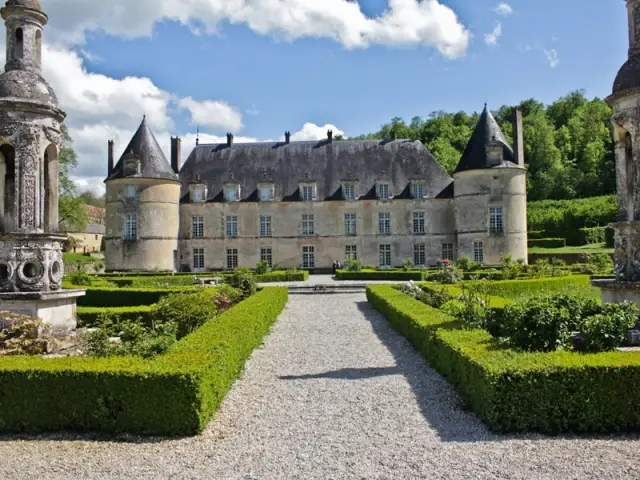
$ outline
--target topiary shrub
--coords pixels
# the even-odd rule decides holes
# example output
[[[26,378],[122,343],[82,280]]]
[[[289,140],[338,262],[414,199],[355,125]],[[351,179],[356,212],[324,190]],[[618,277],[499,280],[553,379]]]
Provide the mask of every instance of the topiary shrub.
[[[456,262],[456,266],[462,270],[465,271],[470,271],[471,261],[469,257],[460,257]]]
[[[362,262],[360,260],[350,259],[346,262],[346,270],[350,272],[359,272],[362,270],[363,266]]]
[[[269,265],[267,261],[261,261],[259,262],[258,262],[255,269],[255,273],[258,275],[266,274],[269,270]]]
[[[181,338],[194,331],[207,321],[213,318],[219,311],[214,290],[206,288],[197,293],[172,294],[162,298],[152,309],[151,316],[155,325],[173,322],[177,325],[178,332],[178,337]]]
[[[588,352],[601,352],[614,350],[626,341],[628,330],[634,326],[638,317],[638,309],[635,304],[628,302],[624,302],[619,304],[608,304],[603,307],[601,314],[594,315],[583,320],[579,328],[582,338],[582,349]]]
[[[239,268],[234,270],[232,274],[225,278],[225,282],[234,288],[241,290],[245,298],[250,296],[256,293],[257,287],[255,279],[251,271],[246,268]]]

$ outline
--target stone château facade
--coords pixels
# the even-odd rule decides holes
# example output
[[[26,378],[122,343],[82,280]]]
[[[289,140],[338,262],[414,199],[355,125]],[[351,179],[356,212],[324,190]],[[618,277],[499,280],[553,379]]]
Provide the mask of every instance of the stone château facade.
[[[283,142],[237,144],[229,133],[225,144],[198,144],[181,167],[181,139],[173,137],[169,163],[144,119],[119,161],[114,164],[114,143],[109,141],[108,177],[106,181],[106,268],[110,271],[157,270],[203,271],[230,269],[240,266],[254,267],[258,261],[318,271],[331,268],[332,262],[356,257],[366,265],[395,268],[409,258],[415,266],[432,265],[440,259],[454,259],[465,256],[487,264],[497,264],[502,253],[511,254],[514,259],[527,259],[526,172],[524,165],[521,112],[514,111],[515,152],[508,144],[496,121],[486,106],[452,179],[419,140],[336,140],[329,131],[326,140],[294,142],[287,131]]]

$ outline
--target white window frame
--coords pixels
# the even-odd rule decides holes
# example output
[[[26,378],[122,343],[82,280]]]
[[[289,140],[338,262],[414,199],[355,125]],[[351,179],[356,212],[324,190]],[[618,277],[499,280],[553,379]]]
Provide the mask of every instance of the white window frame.
[[[413,212],[413,233],[417,235],[421,235],[425,234],[426,230],[425,221],[425,212]]]
[[[378,212],[378,218],[379,234],[386,235],[391,234],[391,214],[388,212]]]
[[[355,183],[346,183],[343,185],[344,193],[344,197],[346,201],[353,201],[357,200],[358,195],[357,195]]]
[[[198,216],[192,216],[192,238],[204,238],[204,217],[200,215]]]
[[[422,267],[426,265],[426,244],[414,244],[413,259],[414,265]]]
[[[504,234],[504,212],[503,207],[499,206],[489,208],[490,226],[490,234],[495,235],[500,235]]]
[[[315,269],[315,246],[302,246],[302,269]]]
[[[124,221],[124,240],[129,241],[137,241],[137,213],[126,213]]]
[[[357,249],[357,245],[346,245],[345,248],[345,258],[347,261],[352,260],[358,260]]]
[[[238,237],[238,217],[235,215],[227,215],[225,221],[225,230],[226,236],[230,238],[234,238]]]
[[[448,243],[444,242],[446,243],[442,243],[442,260],[448,260],[453,261],[455,253],[454,252],[454,244],[452,243]]]
[[[126,184],[124,190],[124,197],[127,198],[136,198],[137,196],[137,185],[135,184]]]
[[[391,267],[392,265],[391,244],[380,244],[379,247],[379,267]]]
[[[314,214],[302,214],[302,236],[310,236],[315,235]]]
[[[270,202],[274,200],[274,189],[273,185],[260,185],[259,188],[259,196],[260,202]]]
[[[239,185],[224,185],[224,197],[226,202],[235,202],[239,201],[240,197],[240,189]]]
[[[417,182],[412,182],[411,193],[412,193],[412,197],[416,199],[423,199],[425,195],[425,184],[424,182],[416,181]]]
[[[315,196],[315,187],[312,185],[302,185],[301,188],[301,193],[302,201],[304,201],[309,202],[314,200]]]
[[[268,215],[261,215],[259,219],[260,224],[259,229],[260,237],[265,238],[269,238],[273,236],[272,227],[272,217]]]
[[[228,248],[226,249],[227,261],[227,270],[233,270],[237,268],[238,268],[239,263],[238,258],[238,249],[236,248]]]
[[[193,272],[205,272],[205,255],[204,248],[194,248],[193,251],[192,258]]]
[[[390,187],[389,183],[379,183],[378,186],[378,198],[381,200],[389,200],[390,198]]]
[[[265,247],[260,249],[260,261],[262,262],[266,261],[270,269],[271,268],[273,267],[273,251],[271,247]]]
[[[357,236],[357,217],[355,213],[344,213],[344,222],[345,236]]]
[[[473,242],[473,254],[474,262],[480,263],[484,264],[484,242],[479,240]]]

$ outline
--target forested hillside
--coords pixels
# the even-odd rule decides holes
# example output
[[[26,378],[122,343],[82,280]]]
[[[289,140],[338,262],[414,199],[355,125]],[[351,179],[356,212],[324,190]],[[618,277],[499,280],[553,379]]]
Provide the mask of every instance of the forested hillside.
[[[587,100],[583,91],[575,91],[547,106],[533,99],[525,100],[519,106],[523,113],[526,162],[529,170],[528,200],[568,199],[610,194],[615,192],[615,174],[612,136],[610,120],[613,111],[602,99]],[[380,131],[355,138],[408,138],[421,140],[446,170],[452,172],[455,168],[477,121],[479,113],[470,115],[464,112],[448,113],[440,111],[431,113],[427,118],[416,116],[408,124],[401,118],[395,118],[381,127]],[[506,105],[492,111],[508,140],[512,144],[511,112],[514,105]]]

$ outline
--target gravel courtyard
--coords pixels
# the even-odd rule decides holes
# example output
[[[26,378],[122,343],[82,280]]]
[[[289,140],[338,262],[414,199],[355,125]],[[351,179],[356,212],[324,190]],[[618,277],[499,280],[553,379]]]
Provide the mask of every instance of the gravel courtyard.
[[[640,478],[640,469],[637,459],[640,443],[635,437],[588,439],[497,436],[489,433],[473,415],[463,410],[454,392],[366,302],[364,294],[291,296],[288,306],[261,348],[255,351],[207,432],[197,438],[167,440],[128,438],[121,441],[95,441],[87,437],[0,438],[0,478],[79,478],[340,479],[344,478],[371,479],[463,479],[530,478],[535,479]]]

